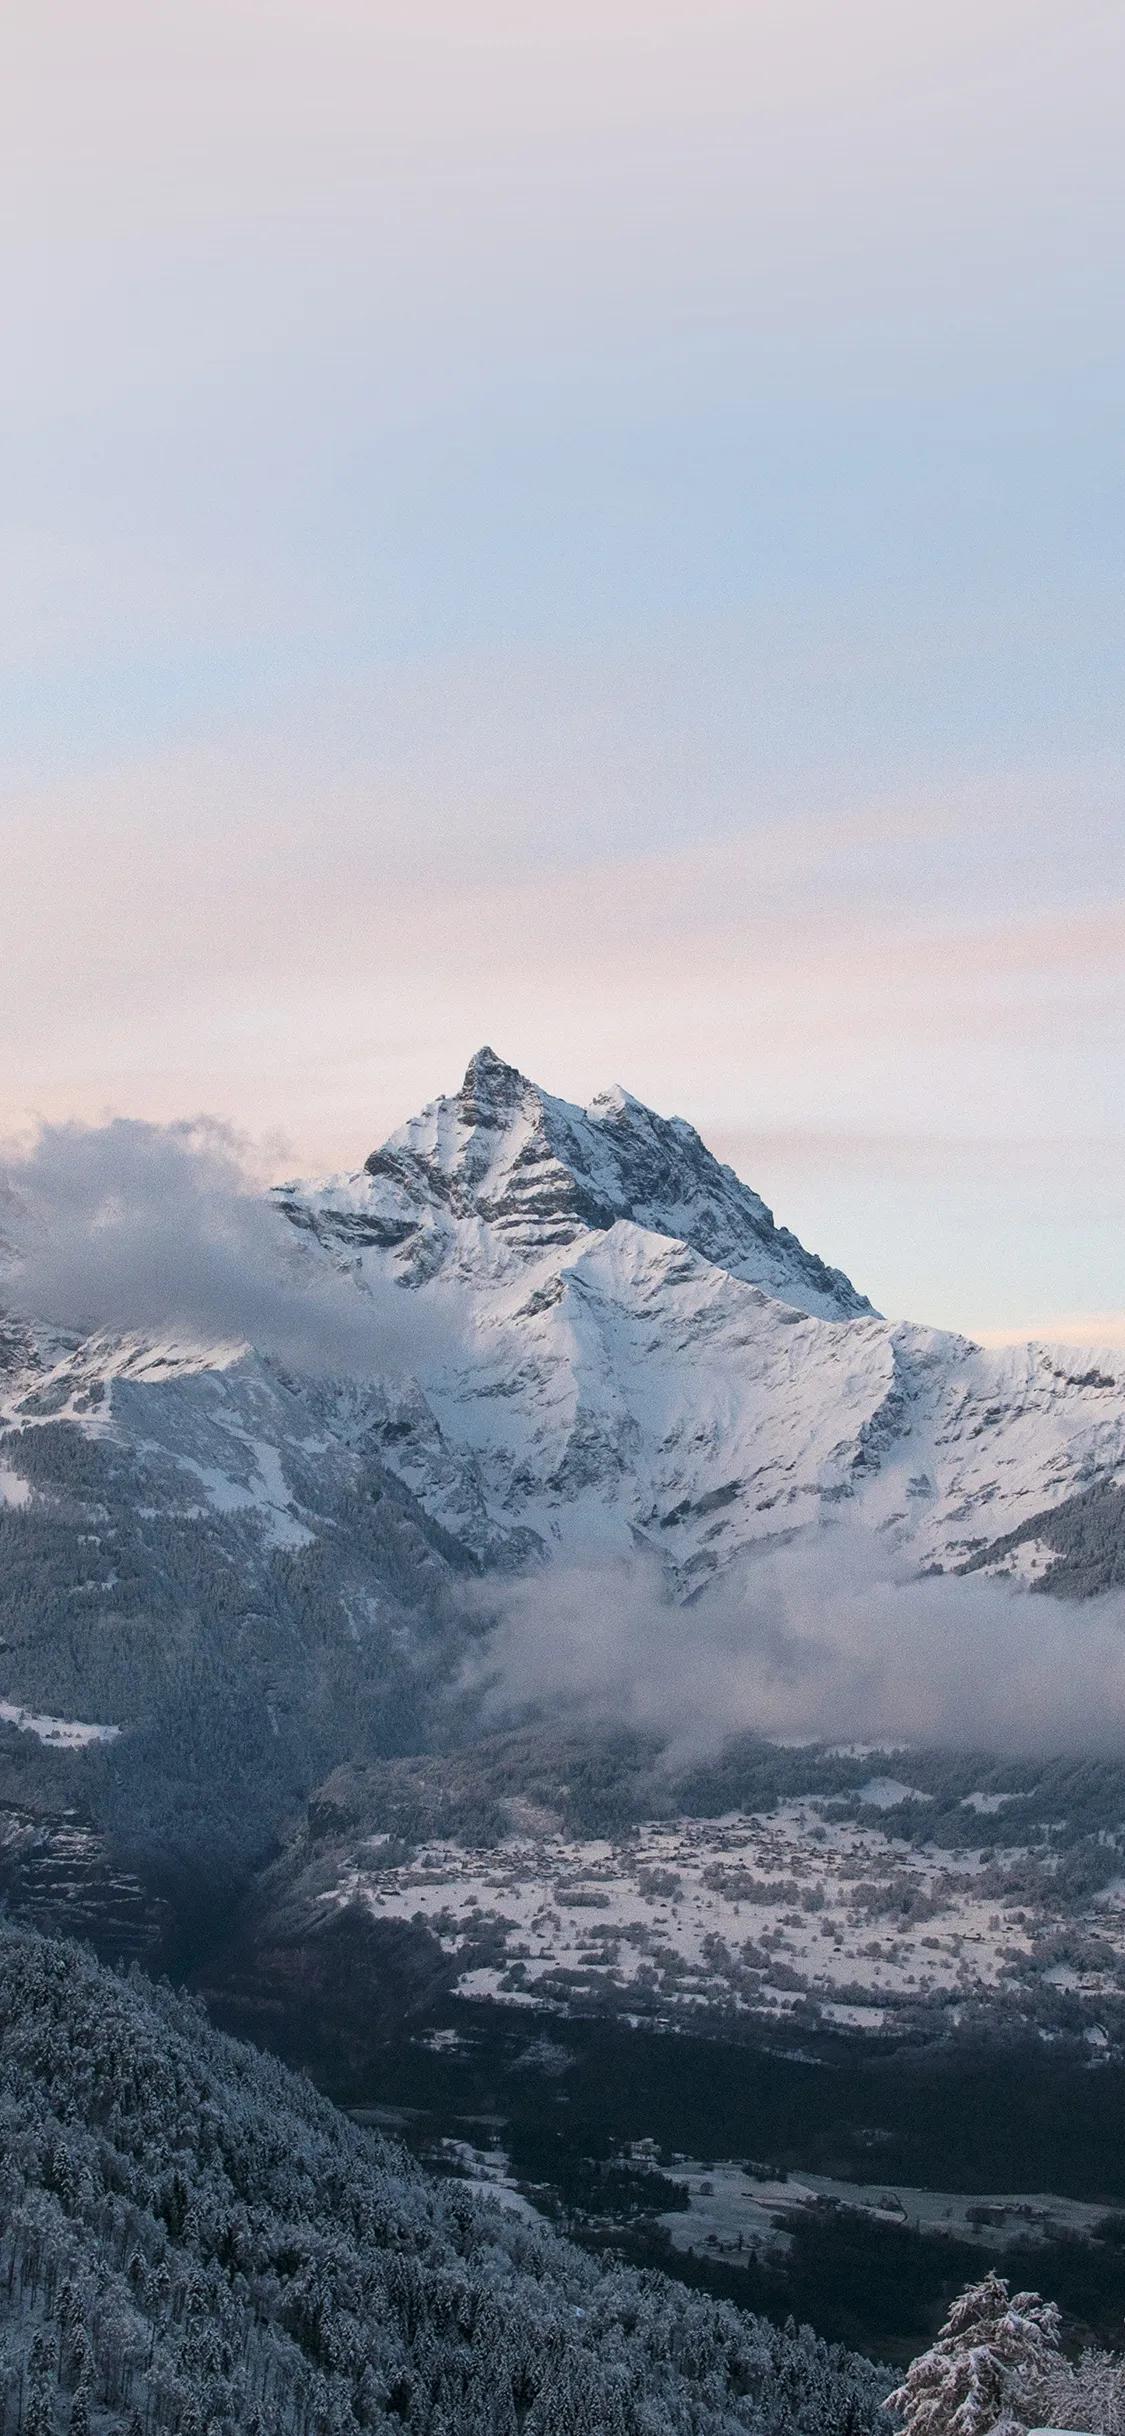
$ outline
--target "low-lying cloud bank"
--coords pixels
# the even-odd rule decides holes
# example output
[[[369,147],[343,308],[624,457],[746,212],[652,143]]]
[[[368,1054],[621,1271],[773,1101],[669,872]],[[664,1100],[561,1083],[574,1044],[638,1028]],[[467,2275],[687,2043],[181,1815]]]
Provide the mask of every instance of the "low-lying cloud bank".
[[[439,1317],[393,1286],[359,1290],[351,1277],[308,1257],[308,1247],[268,1199],[249,1145],[229,1129],[207,1119],[165,1126],[120,1118],[95,1128],[74,1123],[45,1127],[29,1150],[12,1153],[0,1165],[0,1237],[5,1253],[1,1298],[27,1317],[79,1331],[175,1337],[205,1344],[243,1341],[299,1370],[368,1377],[400,1375],[453,1348]]]
[[[879,1540],[839,1523],[814,1544],[760,1557],[688,1608],[673,1603],[656,1563],[643,1560],[525,1576],[489,1601],[499,1621],[478,1669],[494,1714],[535,1705],[588,1720],[619,1722],[661,1734],[676,1762],[707,1753],[738,1732],[757,1731],[774,1738],[897,1741],[1012,1752],[1119,1752],[1125,1748],[1125,1600],[1059,1602],[978,1577],[904,1578]]]

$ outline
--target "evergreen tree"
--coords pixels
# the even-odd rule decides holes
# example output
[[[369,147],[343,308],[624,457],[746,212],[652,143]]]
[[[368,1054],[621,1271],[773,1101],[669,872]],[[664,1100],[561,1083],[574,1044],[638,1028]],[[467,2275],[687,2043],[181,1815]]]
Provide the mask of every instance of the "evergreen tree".
[[[954,2303],[934,2344],[914,2361],[901,2385],[887,2398],[885,2408],[901,2419],[901,2436],[988,2436],[988,2431],[1028,2425],[1021,2407],[1057,2355],[1060,2322],[1057,2306],[1028,2291],[1011,2296],[1006,2282],[993,2272],[966,2290]]]

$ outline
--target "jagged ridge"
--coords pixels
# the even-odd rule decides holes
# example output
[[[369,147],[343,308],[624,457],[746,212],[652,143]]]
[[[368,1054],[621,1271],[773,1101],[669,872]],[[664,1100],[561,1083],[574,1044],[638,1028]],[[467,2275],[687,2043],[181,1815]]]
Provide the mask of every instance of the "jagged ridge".
[[[764,1200],[710,1153],[695,1130],[681,1118],[663,1119],[621,1088],[604,1091],[585,1109],[547,1093],[486,1047],[472,1057],[459,1092],[432,1103],[369,1156],[361,1173],[312,1189],[287,1188],[282,1198],[287,1214],[342,1247],[394,1249],[402,1273],[414,1283],[435,1275],[451,1256],[457,1225],[477,1225],[491,1240],[474,1251],[502,1264],[506,1255],[523,1263],[568,1248],[623,1221],[686,1244],[727,1272],[821,1317],[839,1319],[871,1314],[872,1306],[840,1271],[829,1267],[776,1222]]]

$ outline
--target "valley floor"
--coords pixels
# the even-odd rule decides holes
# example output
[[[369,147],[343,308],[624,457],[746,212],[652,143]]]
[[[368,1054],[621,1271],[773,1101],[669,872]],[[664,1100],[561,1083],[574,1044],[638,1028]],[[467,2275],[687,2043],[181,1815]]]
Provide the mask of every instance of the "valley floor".
[[[386,1837],[369,1840],[323,1899],[328,1907],[364,1903],[375,1920],[423,1923],[456,1962],[458,1993],[544,2009],[610,2010],[647,2021],[732,2017],[862,2033],[956,2031],[985,2007],[991,2029],[1032,2026],[1044,2037],[1081,2034],[1097,2052],[1119,2044],[1125,2029],[1125,1879],[1114,1878],[1084,1898],[1039,1849],[1006,1846],[999,1856],[986,1844],[955,1849],[887,1835],[880,1826],[841,1817],[832,1801],[796,1798],[765,1814],[650,1823],[612,1840],[518,1831],[489,1851],[431,1840],[403,1862]],[[864,1790],[867,1809],[911,1798],[909,1786],[877,1778]]]

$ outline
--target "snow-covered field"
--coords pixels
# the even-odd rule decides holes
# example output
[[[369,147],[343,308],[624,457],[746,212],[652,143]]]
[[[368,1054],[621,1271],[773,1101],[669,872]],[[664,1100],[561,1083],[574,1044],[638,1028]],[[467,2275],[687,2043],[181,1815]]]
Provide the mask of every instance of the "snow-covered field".
[[[875,2031],[920,2010],[955,2021],[976,2000],[1050,2021],[1053,1997],[1070,1997],[1072,2021],[1100,2045],[1107,2035],[1099,2018],[1125,1987],[1125,1913],[1109,1889],[1076,1920],[1073,1909],[1049,1901],[1050,1874],[1029,1897],[1025,1853],[1008,1849],[1001,1871],[983,1850],[949,1850],[901,1841],[832,1814],[830,1805],[803,1798],[766,1815],[652,1823],[617,1841],[516,1834],[489,1852],[434,1841],[405,1865],[384,1865],[385,1838],[365,1846],[325,1901],[341,1904],[360,1897],[377,1919],[424,1922],[461,1965],[457,1985],[461,1994],[564,2007],[606,2005],[650,2017],[721,2012]]]
[[[788,2228],[804,2214],[842,2207],[886,2224],[907,2226],[927,2234],[938,2233],[995,2247],[997,2241],[1047,2240],[1062,2235],[1090,2238],[1105,2216],[1105,2207],[1045,2193],[972,2195],[886,2183],[861,2184],[808,2173],[777,2178],[758,2173],[736,2161],[703,2162],[687,2159],[674,2164],[675,2179],[687,2188],[688,2206],[662,2217],[674,2248],[764,2252],[788,2241]]]
[[[79,1750],[101,1742],[111,1742],[117,1738],[120,1730],[118,1726],[64,1719],[47,1714],[36,1714],[12,1703],[0,1701],[0,1722],[29,1733],[42,1742],[65,1748]]]

